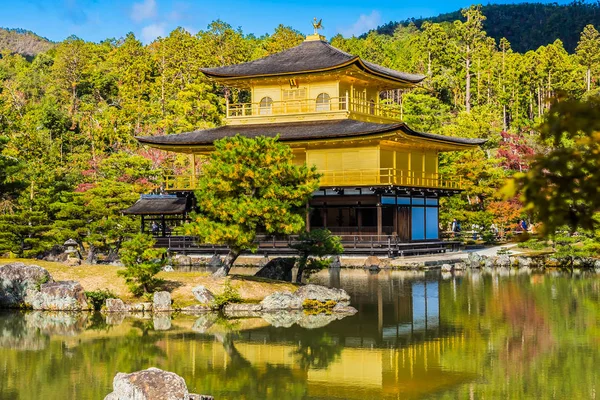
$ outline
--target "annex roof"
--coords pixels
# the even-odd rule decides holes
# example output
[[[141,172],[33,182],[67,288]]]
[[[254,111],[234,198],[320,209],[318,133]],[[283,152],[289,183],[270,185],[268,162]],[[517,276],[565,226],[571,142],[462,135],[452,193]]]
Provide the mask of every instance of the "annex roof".
[[[397,71],[368,62],[334,47],[322,40],[305,41],[296,47],[253,61],[221,67],[200,69],[204,74],[210,77],[223,79],[261,77],[326,71],[354,65],[360,69],[377,76],[399,82],[416,84],[422,81],[426,76],[415,74],[411,74]]]
[[[340,120],[278,123],[268,124],[236,125],[227,125],[216,128],[200,130],[184,133],[169,135],[136,137],[139,142],[157,147],[168,147],[173,149],[179,146],[210,146],[216,140],[237,135],[249,137],[265,136],[272,137],[279,135],[279,140],[283,142],[290,142],[314,140],[366,137],[370,135],[391,133],[398,131],[410,137],[425,139],[452,145],[462,145],[466,147],[476,146],[485,143],[486,139],[475,139],[451,137],[428,133],[418,132],[411,129],[404,123],[381,124],[348,119]]]
[[[158,215],[165,214],[163,215],[184,214],[187,210],[187,198],[174,195],[142,195],[140,199],[130,207],[122,211],[124,214],[135,215]]]

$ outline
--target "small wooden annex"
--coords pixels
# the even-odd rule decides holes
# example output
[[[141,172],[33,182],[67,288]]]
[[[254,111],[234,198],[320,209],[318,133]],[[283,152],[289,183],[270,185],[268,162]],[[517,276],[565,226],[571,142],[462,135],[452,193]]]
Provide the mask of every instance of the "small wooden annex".
[[[457,194],[462,188],[460,177],[443,176],[438,169],[438,157],[441,152],[469,149],[482,144],[484,140],[449,137],[414,131],[404,123],[397,105],[384,102],[379,94],[384,90],[414,88],[425,76],[403,73],[370,63],[333,47],[320,34],[314,34],[294,48],[251,62],[202,70],[205,75],[222,85],[247,90],[251,100],[246,103],[227,103],[226,125],[217,128],[200,130],[172,135],[137,137],[140,143],[163,150],[189,154],[193,165],[188,174],[166,177],[165,190],[178,193],[194,190],[200,172],[196,168],[201,158],[212,151],[214,140],[239,134],[251,137],[276,135],[293,149],[296,162],[315,165],[321,174],[321,189],[315,193],[310,203],[310,215],[306,223],[310,228],[326,227],[336,234],[353,237],[374,236],[379,240],[392,238],[397,242],[439,241],[439,197]]]

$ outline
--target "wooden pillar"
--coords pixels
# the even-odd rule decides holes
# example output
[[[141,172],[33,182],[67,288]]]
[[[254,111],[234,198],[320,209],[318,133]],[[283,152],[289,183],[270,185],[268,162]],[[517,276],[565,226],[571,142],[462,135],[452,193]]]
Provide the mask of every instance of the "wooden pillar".
[[[144,229],[145,225],[144,215],[141,215],[141,233],[144,233]]]
[[[191,169],[191,188],[194,189],[195,189],[196,185],[196,159],[195,154],[191,153],[189,159],[190,159]]]
[[[166,227],[165,218],[164,214],[161,214],[161,225],[162,237],[166,237]]]
[[[382,235],[382,207],[380,202],[378,203],[377,204],[377,235],[380,236]]]
[[[362,228],[362,211],[360,207],[360,202],[357,206],[356,212],[357,214],[357,220],[358,232],[360,235]]]
[[[327,228],[328,212],[327,203],[324,203],[323,206],[324,206],[322,210],[323,226],[325,228]]]
[[[396,205],[394,205],[393,214],[393,230],[396,235],[400,234],[399,233],[399,231],[398,226],[399,228],[398,219],[398,206]]]

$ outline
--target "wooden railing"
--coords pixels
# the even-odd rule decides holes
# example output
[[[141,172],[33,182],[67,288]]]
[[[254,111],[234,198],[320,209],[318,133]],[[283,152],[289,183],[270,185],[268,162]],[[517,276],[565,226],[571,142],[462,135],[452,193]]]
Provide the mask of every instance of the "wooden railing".
[[[318,171],[322,174],[320,182],[321,186],[342,186],[355,185],[360,186],[381,185],[419,187],[430,188],[457,189],[462,189],[462,183],[460,178],[449,177],[436,173],[431,173],[416,171],[410,171],[391,168],[382,168],[378,169],[361,169]]]
[[[395,105],[387,104],[380,104],[370,101],[348,97],[334,97],[324,102],[319,102],[315,99],[308,99],[281,101],[273,101],[269,103],[231,103],[227,105],[227,118],[234,118],[262,117],[274,115],[284,115],[314,113],[325,113],[341,111],[345,111],[397,120],[401,121],[402,117],[401,113]]]
[[[462,189],[462,182],[460,178],[449,177],[436,173],[432,173],[402,170],[390,168],[382,168],[378,169],[361,169],[333,170],[317,171],[321,174],[320,183],[321,187],[338,186],[400,186],[447,189]],[[165,191],[184,191],[193,190],[197,188],[199,174],[193,175],[169,175],[165,176]]]

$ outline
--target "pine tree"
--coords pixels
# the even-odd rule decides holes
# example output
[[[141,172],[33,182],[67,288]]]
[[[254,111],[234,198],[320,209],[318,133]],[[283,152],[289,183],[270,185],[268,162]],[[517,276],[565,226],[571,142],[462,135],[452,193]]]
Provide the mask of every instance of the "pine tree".
[[[310,196],[318,187],[318,176],[313,168],[294,165],[291,148],[274,138],[263,137],[249,138],[238,135],[234,137],[215,141],[215,151],[210,155],[208,163],[203,166],[203,174],[199,180],[196,196],[200,212],[195,217],[195,221],[187,226],[187,232],[196,235],[205,243],[224,244],[230,248],[222,268],[215,273],[216,276],[226,276],[237,258],[243,250],[256,250],[256,237],[258,232],[274,235],[287,235],[300,233],[305,225],[305,206]]]

